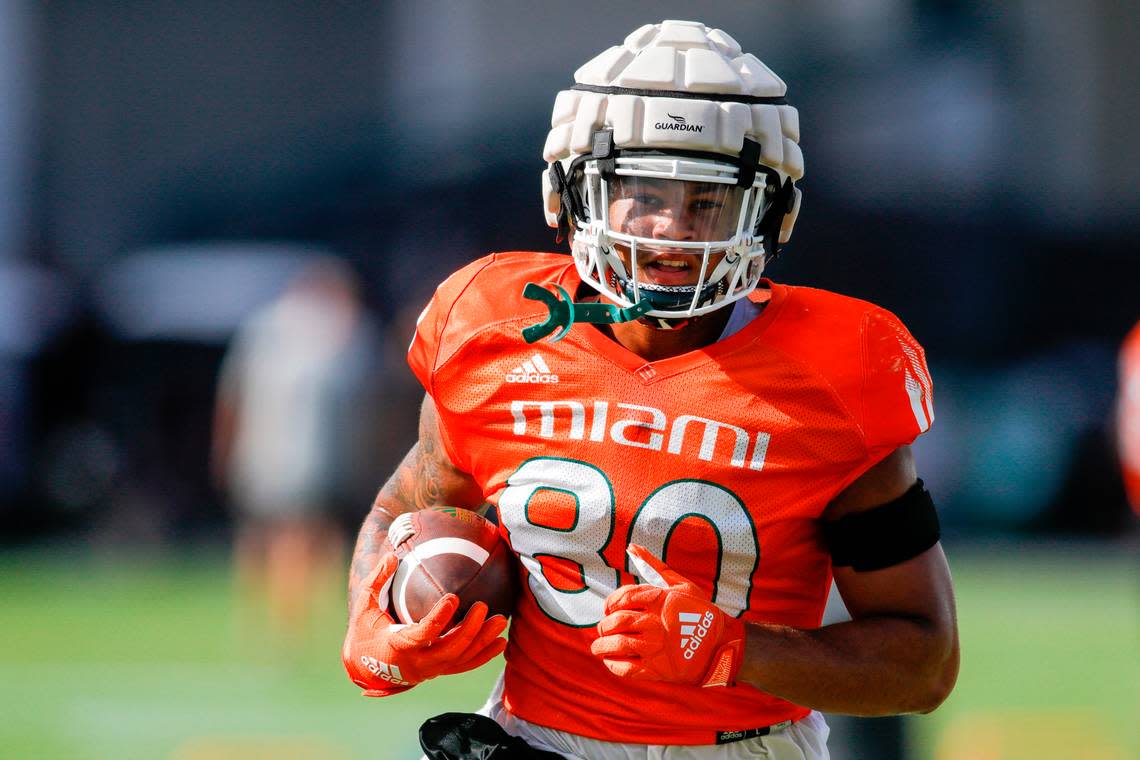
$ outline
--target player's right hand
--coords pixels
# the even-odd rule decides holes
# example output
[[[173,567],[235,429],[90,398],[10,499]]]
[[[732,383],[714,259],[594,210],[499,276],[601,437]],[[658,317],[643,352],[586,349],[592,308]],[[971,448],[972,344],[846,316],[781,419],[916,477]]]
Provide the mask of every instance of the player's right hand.
[[[442,597],[420,622],[407,625],[396,623],[387,611],[390,585],[399,561],[393,552],[383,557],[365,583],[365,591],[351,617],[342,652],[342,660],[351,680],[363,689],[365,696],[386,696],[404,691],[419,683],[441,675],[460,673],[479,667],[502,652],[507,640],[499,637],[507,626],[507,619],[501,615],[487,616],[487,606],[481,602],[474,603],[463,620],[448,630],[452,618],[459,604],[459,598],[452,594]]]

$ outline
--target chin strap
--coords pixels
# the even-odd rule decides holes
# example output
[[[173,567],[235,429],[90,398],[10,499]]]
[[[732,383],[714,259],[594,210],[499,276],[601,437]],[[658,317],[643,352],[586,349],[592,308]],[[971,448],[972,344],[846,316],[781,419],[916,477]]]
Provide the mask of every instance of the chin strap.
[[[596,302],[574,303],[565,289],[555,284],[558,295],[535,283],[527,283],[523,292],[524,298],[539,301],[546,305],[550,313],[545,321],[523,329],[522,334],[526,343],[534,343],[549,335],[561,327],[562,331],[550,340],[555,343],[565,337],[572,325],[576,322],[600,324],[612,324],[632,321],[640,318],[654,308],[647,298],[629,307],[619,307],[615,305]]]

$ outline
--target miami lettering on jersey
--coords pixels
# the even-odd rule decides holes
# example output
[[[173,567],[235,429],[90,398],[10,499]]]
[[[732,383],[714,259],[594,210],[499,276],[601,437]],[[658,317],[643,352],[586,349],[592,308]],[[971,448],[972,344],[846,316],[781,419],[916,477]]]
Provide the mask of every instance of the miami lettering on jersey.
[[[681,455],[686,446],[686,434],[699,437],[700,443],[697,458],[712,462],[714,455],[723,456],[731,465],[762,471],[770,435],[761,431],[753,434],[736,425],[690,414],[683,414],[670,421],[665,411],[646,405],[594,400],[588,404],[574,400],[512,400],[510,406],[513,422],[512,433],[521,437],[536,434],[539,438],[553,439],[557,434],[573,440],[584,440],[588,417],[589,440],[593,442],[609,441],[621,445]],[[727,446],[717,447],[718,437],[728,440]],[[610,423],[610,406],[616,410]]]
[[[894,315],[865,302],[817,290],[768,283],[769,304],[753,322],[723,341],[685,355],[648,364],[589,325],[577,325],[559,343],[525,344],[520,330],[542,318],[541,307],[520,297],[527,281],[575,292],[581,284],[572,262],[562,255],[519,252],[489,256],[464,268],[441,285],[419,321],[408,362],[436,404],[444,444],[454,464],[472,475],[498,510],[501,531],[519,557],[524,589],[512,624],[505,676],[504,705],[523,719],[596,738],[655,744],[713,744],[721,734],[802,718],[808,710],[752,688],[698,689],[618,678],[588,652],[607,596],[621,584],[639,582],[624,553],[631,542],[644,546],[710,593],[715,603],[732,616],[799,627],[818,627],[830,584],[830,564],[816,522],[825,507],[839,492],[880,459],[929,428],[934,416],[932,386],[922,350]],[[688,646],[700,647],[700,621],[685,621],[693,627]]]

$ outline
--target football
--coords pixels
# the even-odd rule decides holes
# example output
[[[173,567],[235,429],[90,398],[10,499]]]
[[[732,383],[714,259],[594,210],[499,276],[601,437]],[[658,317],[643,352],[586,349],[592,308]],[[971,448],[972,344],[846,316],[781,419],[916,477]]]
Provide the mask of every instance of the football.
[[[473,511],[452,507],[436,507],[400,515],[389,528],[387,542],[400,561],[392,582],[390,593],[392,615],[402,623],[414,623],[428,613],[439,599],[447,593],[457,594],[461,604],[452,619],[456,623],[462,619],[474,602],[483,600],[489,607],[488,616],[495,614],[511,615],[515,601],[517,577],[512,553],[493,523]]]

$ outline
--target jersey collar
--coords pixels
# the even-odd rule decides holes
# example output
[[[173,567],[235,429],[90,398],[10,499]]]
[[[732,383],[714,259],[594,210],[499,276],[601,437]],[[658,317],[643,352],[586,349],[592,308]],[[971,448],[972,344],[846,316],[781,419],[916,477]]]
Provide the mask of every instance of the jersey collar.
[[[577,325],[566,337],[566,342],[576,343],[624,371],[635,376],[647,385],[712,362],[757,340],[777,316],[788,294],[788,287],[762,278],[759,285],[748,297],[754,304],[768,303],[762,312],[742,329],[728,337],[687,353],[657,361],[650,362],[611,339],[594,326],[587,324]],[[572,294],[577,292],[582,283],[574,265],[570,264],[558,278],[558,283]]]

